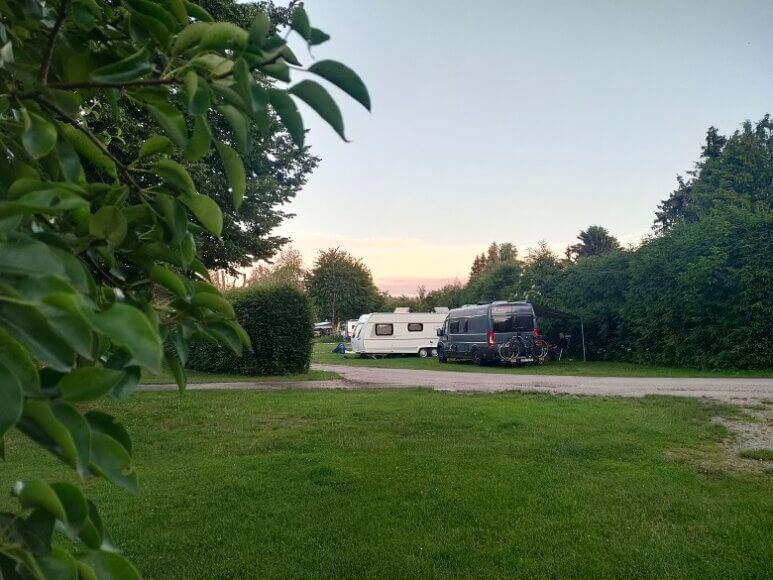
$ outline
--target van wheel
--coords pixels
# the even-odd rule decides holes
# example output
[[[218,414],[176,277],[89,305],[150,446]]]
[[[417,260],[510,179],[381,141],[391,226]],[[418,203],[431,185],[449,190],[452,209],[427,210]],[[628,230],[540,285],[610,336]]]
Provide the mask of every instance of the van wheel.
[[[438,347],[437,352],[437,357],[439,362],[442,363],[446,363],[448,359],[447,358],[442,347]]]
[[[429,354],[428,349],[423,348],[418,350],[418,355],[421,358],[427,358]]]
[[[481,366],[485,363],[484,362],[483,358],[479,350],[475,349],[472,353],[472,362],[477,366]]]

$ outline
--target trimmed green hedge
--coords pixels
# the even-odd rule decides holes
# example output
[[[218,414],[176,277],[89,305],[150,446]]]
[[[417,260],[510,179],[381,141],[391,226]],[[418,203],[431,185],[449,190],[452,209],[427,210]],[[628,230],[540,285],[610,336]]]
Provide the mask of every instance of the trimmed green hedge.
[[[246,350],[240,358],[218,345],[202,341],[191,345],[187,365],[189,369],[214,373],[236,373],[250,375],[279,375],[305,372],[309,367],[312,348],[312,329],[313,323],[311,302],[303,292],[291,286],[260,286],[236,291],[226,295],[232,302],[238,319],[252,341],[252,353]]]

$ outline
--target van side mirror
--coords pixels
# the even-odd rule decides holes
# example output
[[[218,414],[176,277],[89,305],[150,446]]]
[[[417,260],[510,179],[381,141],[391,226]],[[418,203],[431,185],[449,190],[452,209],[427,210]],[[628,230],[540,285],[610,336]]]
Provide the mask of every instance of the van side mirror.
[[[438,337],[442,337],[443,335],[443,329],[441,328],[437,328],[436,331],[436,333]]]

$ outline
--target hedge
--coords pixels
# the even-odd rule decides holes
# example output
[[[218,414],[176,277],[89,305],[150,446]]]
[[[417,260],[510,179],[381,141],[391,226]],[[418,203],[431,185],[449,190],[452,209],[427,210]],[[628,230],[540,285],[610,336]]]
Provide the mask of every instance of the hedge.
[[[238,319],[252,341],[252,352],[247,351],[240,357],[216,344],[202,341],[191,345],[187,365],[189,369],[213,373],[232,373],[250,375],[281,375],[308,371],[312,349],[312,329],[313,323],[311,302],[303,292],[292,286],[256,286],[230,293],[228,297],[232,302]]]

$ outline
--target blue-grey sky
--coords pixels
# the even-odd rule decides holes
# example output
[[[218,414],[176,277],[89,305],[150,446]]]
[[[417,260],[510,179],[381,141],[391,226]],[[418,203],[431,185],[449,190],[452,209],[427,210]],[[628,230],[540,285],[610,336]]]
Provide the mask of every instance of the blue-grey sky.
[[[697,158],[706,129],[712,124],[729,134],[745,119],[756,120],[773,108],[773,3],[768,0],[586,1],[425,0],[305,0],[313,24],[331,34],[332,40],[314,50],[314,58],[337,58],[354,68],[368,85],[373,103],[372,115],[334,89],[345,116],[350,144],[344,143],[309,110],[304,110],[311,145],[322,163],[289,209],[298,215],[282,227],[311,264],[316,250],[338,245],[365,259],[381,286],[402,292],[424,281],[430,288],[446,278],[466,278],[473,255],[493,240],[515,242],[522,255],[542,238],[557,250],[571,243],[580,230],[592,224],[604,225],[624,242],[635,242],[649,231],[657,204],[674,188],[676,175],[690,168]]]

